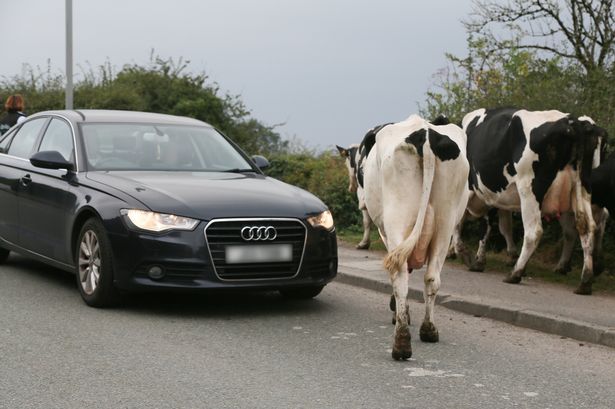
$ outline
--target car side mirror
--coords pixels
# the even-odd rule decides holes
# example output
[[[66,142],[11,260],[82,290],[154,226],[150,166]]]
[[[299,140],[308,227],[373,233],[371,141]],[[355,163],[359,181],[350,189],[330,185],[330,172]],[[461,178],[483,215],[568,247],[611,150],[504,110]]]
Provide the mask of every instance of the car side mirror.
[[[68,161],[57,151],[41,151],[36,153],[30,158],[30,162],[33,166],[41,168],[50,169],[65,169],[68,171],[72,171],[74,168],[74,164]]]
[[[270,165],[269,161],[263,156],[259,155],[253,155],[251,158],[255,164],[256,164],[259,169],[263,170],[269,167]]]

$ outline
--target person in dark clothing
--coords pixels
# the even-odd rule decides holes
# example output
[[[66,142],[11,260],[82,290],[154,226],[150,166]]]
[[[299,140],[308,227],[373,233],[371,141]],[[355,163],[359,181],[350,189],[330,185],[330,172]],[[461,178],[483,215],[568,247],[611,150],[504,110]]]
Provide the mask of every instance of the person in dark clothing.
[[[23,121],[26,116],[23,112],[24,108],[24,100],[22,96],[18,94],[16,94],[8,97],[5,104],[5,112],[0,118],[0,135],[4,134],[7,131],[14,125]]]

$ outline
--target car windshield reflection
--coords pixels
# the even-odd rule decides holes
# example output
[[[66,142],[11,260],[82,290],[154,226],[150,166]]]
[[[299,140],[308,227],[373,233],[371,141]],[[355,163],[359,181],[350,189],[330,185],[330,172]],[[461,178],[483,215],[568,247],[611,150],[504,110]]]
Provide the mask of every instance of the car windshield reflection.
[[[255,171],[243,157],[224,137],[213,128],[202,126],[165,125],[149,124],[111,123],[88,123],[81,126],[86,152],[88,169],[105,171],[118,170],[184,171],[197,172],[201,171],[242,173]]]

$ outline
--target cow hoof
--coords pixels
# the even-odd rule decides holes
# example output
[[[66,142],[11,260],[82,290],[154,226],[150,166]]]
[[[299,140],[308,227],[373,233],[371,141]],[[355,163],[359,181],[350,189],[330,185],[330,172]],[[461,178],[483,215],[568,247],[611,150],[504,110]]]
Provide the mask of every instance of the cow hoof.
[[[366,242],[368,243],[359,243],[356,247],[356,249],[361,249],[361,250],[365,249],[369,249],[370,245],[370,242]]]
[[[460,254],[461,260],[463,261],[464,265],[470,268],[474,263],[471,256],[468,252],[464,252]]]
[[[485,262],[473,262],[475,263],[471,263],[469,267],[469,270],[475,272],[483,272],[485,269]]]
[[[513,284],[519,284],[521,281],[521,276],[509,275],[505,278],[504,278],[503,282]]]
[[[571,266],[568,264],[567,264],[560,266],[561,265],[555,266],[557,267],[553,270],[554,272],[555,273],[561,275],[567,275],[567,273],[571,271]]]
[[[392,352],[392,356],[394,360],[406,360],[410,359],[412,355],[412,351],[411,348],[408,350],[397,350],[394,348]]]
[[[592,293],[592,284],[590,283],[581,283],[578,288],[574,291],[575,294],[582,295],[591,295]]]
[[[553,270],[555,274],[561,275],[563,276],[567,275],[567,274],[569,270],[566,269],[561,267],[558,267]]]
[[[406,360],[412,357],[411,336],[408,327],[403,327],[395,332],[395,340],[392,351],[392,356],[394,360]]]
[[[421,341],[426,342],[435,343],[439,341],[439,335],[438,331],[433,323],[429,322],[423,322],[420,329],[420,337]]]

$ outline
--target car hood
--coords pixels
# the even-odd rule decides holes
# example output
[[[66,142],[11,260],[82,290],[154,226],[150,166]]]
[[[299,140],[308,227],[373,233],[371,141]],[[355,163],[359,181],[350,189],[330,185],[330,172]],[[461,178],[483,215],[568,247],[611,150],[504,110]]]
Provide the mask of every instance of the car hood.
[[[101,172],[88,172],[87,178],[120,190],[140,201],[153,211],[204,220],[215,218],[246,217],[303,217],[326,210],[326,206],[315,196],[301,189],[269,177],[254,173],[236,174],[238,173],[200,172],[115,171]]]

